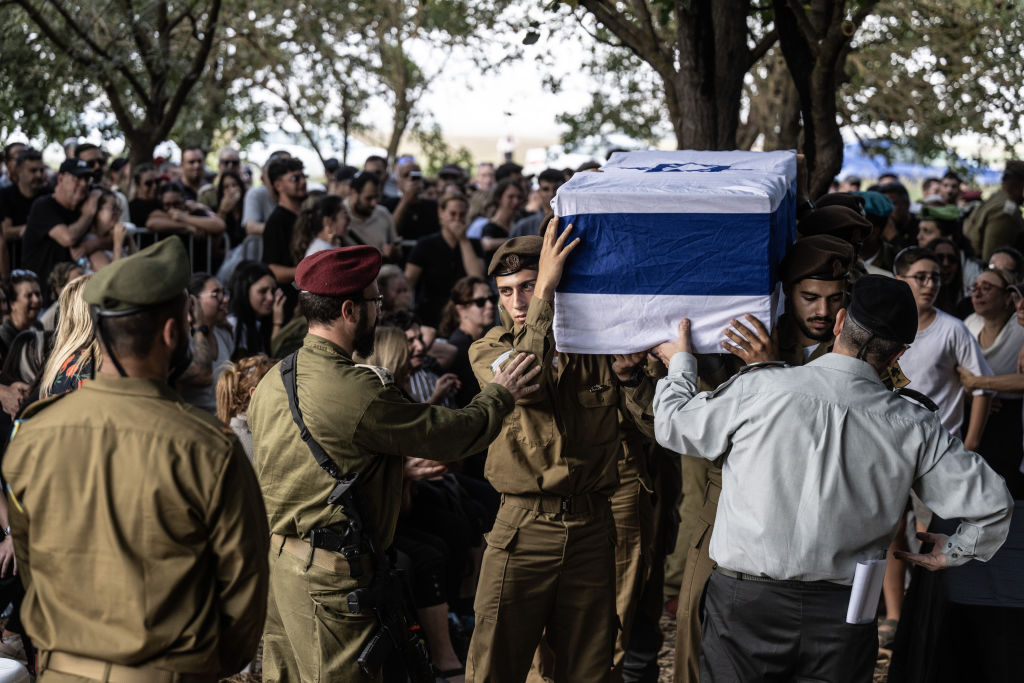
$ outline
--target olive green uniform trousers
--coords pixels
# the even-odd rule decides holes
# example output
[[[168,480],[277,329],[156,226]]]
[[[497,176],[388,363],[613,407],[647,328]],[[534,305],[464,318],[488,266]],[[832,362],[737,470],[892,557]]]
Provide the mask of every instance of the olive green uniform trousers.
[[[709,546],[716,518],[718,501],[721,490],[722,474],[720,467],[712,466],[707,468],[704,503],[689,541],[677,616],[675,683],[696,683],[700,680],[699,665],[701,646],[701,623],[700,606],[702,593],[715,565],[709,554]]]
[[[336,573],[312,564],[312,552],[321,553],[328,551],[311,549],[309,558],[304,559],[282,550],[279,542],[273,544],[270,553],[270,584],[267,619],[264,627],[263,682],[314,683],[333,681],[381,681],[362,674],[357,662],[357,657],[376,629],[376,618],[372,612],[356,615],[350,613],[347,607],[347,596],[354,588],[368,585],[372,573],[368,571],[357,583],[346,569]]]
[[[580,506],[571,512],[558,511],[556,497],[504,495],[493,529],[488,533],[475,604],[476,624],[468,654],[466,678],[469,683],[521,683],[526,679],[543,635],[552,655],[552,677],[556,682],[581,681],[604,683],[609,680],[618,625],[615,612],[615,528],[608,499],[595,493],[573,501]]]

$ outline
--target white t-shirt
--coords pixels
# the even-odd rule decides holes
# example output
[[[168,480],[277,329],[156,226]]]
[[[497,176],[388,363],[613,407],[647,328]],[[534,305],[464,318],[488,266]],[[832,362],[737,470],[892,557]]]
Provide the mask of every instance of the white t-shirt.
[[[1024,328],[1016,322],[1016,315],[1011,315],[1001,329],[993,343],[987,348],[982,349],[986,361],[995,375],[1017,374],[1017,361],[1018,355],[1024,343]],[[984,325],[984,321],[977,313],[968,316],[965,320],[965,324],[974,337],[978,339]],[[1019,392],[999,392],[995,395],[1001,398],[1018,399],[1023,395]]]
[[[319,237],[315,237],[308,246],[304,255],[306,257],[323,250],[331,249],[335,248],[335,245]]]
[[[953,435],[960,437],[964,411],[963,388],[956,368],[961,365],[976,375],[993,375],[977,341],[965,325],[959,319],[936,309],[936,317],[928,327],[918,332],[912,345],[899,360],[900,368],[910,381],[909,387],[926,395],[938,405],[940,419],[944,427]],[[974,391],[975,396],[990,392]]]

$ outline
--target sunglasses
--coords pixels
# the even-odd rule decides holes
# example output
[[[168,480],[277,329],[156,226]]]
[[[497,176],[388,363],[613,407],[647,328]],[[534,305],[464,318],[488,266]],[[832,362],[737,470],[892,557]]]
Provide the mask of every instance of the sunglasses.
[[[240,165],[240,160],[221,160],[220,163],[223,166],[235,167]]]
[[[288,179],[293,183],[297,183],[303,180],[307,177],[304,173],[296,173],[291,175]]]
[[[462,302],[465,305],[472,304],[482,309],[488,302],[494,304],[498,303],[499,297],[496,295],[490,295],[492,296],[475,298]]]

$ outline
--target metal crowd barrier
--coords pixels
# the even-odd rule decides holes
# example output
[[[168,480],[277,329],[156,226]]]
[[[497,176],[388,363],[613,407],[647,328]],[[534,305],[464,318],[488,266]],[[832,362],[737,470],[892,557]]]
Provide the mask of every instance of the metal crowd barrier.
[[[163,238],[170,236],[177,236],[185,242],[193,272],[216,272],[214,257],[214,250],[217,243],[223,243],[223,250],[219,255],[221,260],[227,257],[231,247],[229,238],[226,232],[215,234],[206,233],[198,236],[182,231],[154,231],[128,223],[124,223],[128,229],[128,235],[140,249],[150,245]],[[205,256],[205,261],[196,262],[197,249],[200,253],[200,257]],[[197,245],[197,237],[201,244]]]

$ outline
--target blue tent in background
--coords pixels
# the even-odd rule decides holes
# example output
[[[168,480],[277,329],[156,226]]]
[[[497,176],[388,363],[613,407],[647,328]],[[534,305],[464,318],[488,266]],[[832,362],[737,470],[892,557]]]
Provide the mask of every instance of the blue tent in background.
[[[947,171],[947,166],[932,166],[901,161],[888,162],[882,155],[869,156],[865,154],[859,143],[845,144],[842,170],[838,177],[842,179],[852,175],[868,179],[878,178],[883,173],[892,173],[898,175],[903,182],[914,181],[921,181],[929,177],[940,177]],[[960,165],[969,170],[976,185],[983,186],[998,185],[1001,181],[1002,171],[986,167],[979,167],[965,160],[960,160]]]

